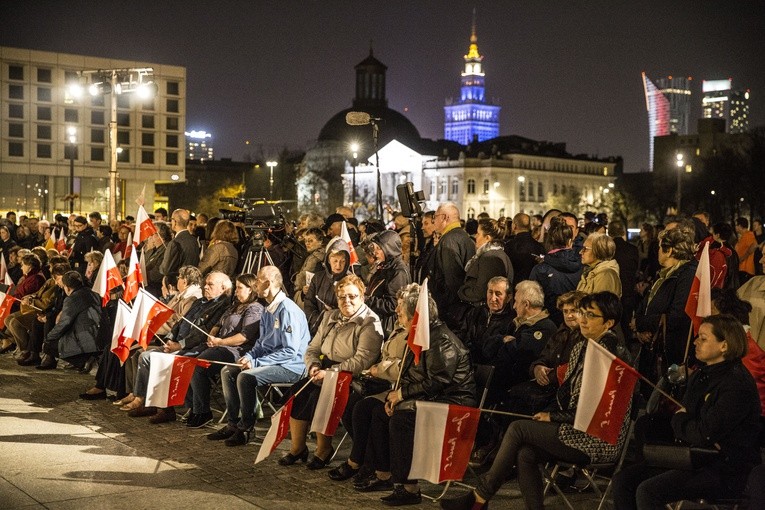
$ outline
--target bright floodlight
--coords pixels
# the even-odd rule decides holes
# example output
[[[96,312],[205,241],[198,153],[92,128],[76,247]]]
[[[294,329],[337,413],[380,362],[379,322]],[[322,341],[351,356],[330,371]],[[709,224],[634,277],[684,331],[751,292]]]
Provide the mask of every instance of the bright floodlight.
[[[77,131],[76,127],[72,126],[68,126],[67,128],[67,132],[70,136],[75,135],[76,135]]]
[[[269,167],[274,167],[278,166],[278,163],[275,161],[267,161],[266,164]]]
[[[148,83],[142,83],[135,89],[135,93],[140,99],[145,100],[149,99],[155,96],[157,92],[157,85],[153,82]]]
[[[350,148],[352,152],[358,152],[359,150],[359,144],[354,142],[352,144],[351,142]]]
[[[518,182],[522,183],[525,182],[525,176],[520,176],[517,178]]]
[[[82,85],[78,83],[70,83],[67,87],[68,92],[71,97],[75,99],[81,99],[84,94],[84,89]]]

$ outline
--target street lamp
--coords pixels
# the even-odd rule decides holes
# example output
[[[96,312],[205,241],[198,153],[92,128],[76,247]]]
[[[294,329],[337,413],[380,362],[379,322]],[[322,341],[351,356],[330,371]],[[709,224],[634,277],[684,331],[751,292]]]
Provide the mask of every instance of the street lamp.
[[[676,199],[677,214],[679,214],[681,210],[682,188],[682,170],[684,166],[684,156],[681,152],[676,154],[677,176]]]
[[[352,158],[351,162],[352,166],[352,197],[351,204],[355,211],[356,195],[356,169],[358,162],[358,158],[359,144],[354,142],[355,143],[351,143],[350,147],[352,154]]]
[[[67,126],[67,136],[69,143],[70,168],[69,183],[69,210],[70,216],[74,211],[74,166],[75,152],[77,148],[76,144],[77,140],[77,128],[74,126]]]
[[[266,165],[270,168],[269,190],[269,200],[272,200],[273,196],[273,181],[274,183],[273,174],[273,170],[278,164],[276,161],[270,160],[266,162]]]

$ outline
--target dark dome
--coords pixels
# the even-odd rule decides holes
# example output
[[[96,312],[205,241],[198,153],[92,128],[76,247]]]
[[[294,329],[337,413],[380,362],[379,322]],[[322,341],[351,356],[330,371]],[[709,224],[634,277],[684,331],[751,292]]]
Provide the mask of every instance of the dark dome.
[[[349,143],[353,142],[360,143],[360,155],[368,155],[374,152],[372,136],[372,126],[368,125],[362,126],[352,126],[347,124],[345,118],[347,113],[353,111],[364,111],[373,117],[380,118],[378,147],[382,148],[393,139],[397,140],[411,148],[418,150],[421,144],[421,137],[416,127],[402,114],[392,109],[385,107],[380,108],[346,109],[336,114],[324,125],[319,134],[318,141],[333,141]]]

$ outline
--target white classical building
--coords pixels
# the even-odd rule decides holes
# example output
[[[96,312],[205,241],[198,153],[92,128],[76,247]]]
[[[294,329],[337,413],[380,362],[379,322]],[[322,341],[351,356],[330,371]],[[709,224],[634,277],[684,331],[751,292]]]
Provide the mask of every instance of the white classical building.
[[[145,186],[148,207],[164,205],[161,200],[153,203],[155,182],[185,181],[186,71],[184,67],[6,47],[0,47],[0,171],[4,189],[0,196],[0,212],[11,210],[24,214],[50,218],[57,212],[69,213],[70,185],[70,167],[73,159],[74,175],[74,212],[109,211],[109,175],[113,148],[117,156],[117,217],[134,214],[134,200]],[[88,87],[94,84],[99,94],[77,97],[69,86],[74,83]],[[151,85],[154,90],[147,98],[137,93],[139,85]],[[110,144],[110,131],[112,119],[116,124],[116,144]],[[112,96],[116,97],[115,109],[111,104]],[[113,89],[117,94],[102,94]]]

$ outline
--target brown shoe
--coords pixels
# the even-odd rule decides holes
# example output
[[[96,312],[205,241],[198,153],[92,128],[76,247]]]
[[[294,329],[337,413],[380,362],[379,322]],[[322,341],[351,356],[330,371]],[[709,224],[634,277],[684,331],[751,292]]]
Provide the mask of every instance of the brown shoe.
[[[131,410],[127,413],[129,417],[141,417],[152,416],[157,414],[157,407],[146,407],[141,405],[136,408]]]
[[[167,408],[159,408],[155,414],[149,418],[149,423],[156,424],[164,423],[174,421],[176,420],[176,413],[173,407]]]

